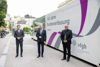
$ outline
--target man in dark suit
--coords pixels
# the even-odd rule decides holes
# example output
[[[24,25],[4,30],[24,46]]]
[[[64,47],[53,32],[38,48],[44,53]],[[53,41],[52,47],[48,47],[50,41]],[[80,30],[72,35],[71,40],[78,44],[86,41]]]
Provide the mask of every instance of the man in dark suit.
[[[46,41],[46,30],[43,29],[43,25],[40,25],[40,29],[38,30],[36,35],[37,39],[38,47],[38,57],[37,58],[41,57],[40,56],[40,44],[42,46],[42,50],[41,55],[43,58],[44,46],[44,45]]]
[[[66,60],[66,47],[68,51],[68,53],[67,61],[70,61],[71,48],[71,43],[72,35],[72,31],[68,29],[68,25],[65,25],[65,30],[63,30],[61,34],[61,38],[63,46],[63,51],[64,51],[63,55],[63,59],[61,60]]]
[[[23,40],[24,34],[23,30],[20,30],[20,25],[17,25],[17,29],[14,34],[14,36],[16,39],[16,56],[15,57],[17,58],[19,54],[19,44],[20,46],[20,50],[21,48],[20,55],[22,57],[23,57],[22,53],[23,55]]]

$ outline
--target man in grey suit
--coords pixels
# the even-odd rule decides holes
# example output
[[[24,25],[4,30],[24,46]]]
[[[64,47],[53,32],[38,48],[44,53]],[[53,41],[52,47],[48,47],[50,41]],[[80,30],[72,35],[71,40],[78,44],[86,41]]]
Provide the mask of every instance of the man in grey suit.
[[[20,30],[20,25],[17,25],[17,29],[14,34],[14,36],[16,39],[16,56],[15,57],[17,58],[19,54],[19,44],[20,46],[20,50],[21,48],[20,52],[20,56],[23,57],[22,53],[23,55],[23,40],[24,34],[23,30]]]

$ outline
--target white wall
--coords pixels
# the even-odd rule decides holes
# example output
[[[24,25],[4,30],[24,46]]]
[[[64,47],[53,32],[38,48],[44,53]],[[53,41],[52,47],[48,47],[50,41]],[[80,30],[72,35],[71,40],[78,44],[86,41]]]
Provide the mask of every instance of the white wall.
[[[100,41],[99,43],[100,37],[99,37],[100,35],[100,22],[98,18],[97,20],[98,16],[100,19],[100,13],[99,15],[100,10],[99,12],[100,7],[97,3],[99,2],[100,5],[100,3],[99,0],[88,0],[87,10],[85,22],[84,21],[84,26],[81,33],[79,34],[83,37],[75,37],[75,35],[73,37],[71,47],[71,54],[86,61],[87,61],[96,65],[99,65],[100,61]],[[74,35],[75,33],[77,35],[79,32],[81,25],[83,16],[82,15],[82,10],[81,10],[82,8],[81,7],[80,0],[78,0],[70,4],[55,11],[51,13],[47,14],[45,18],[46,18],[46,24],[47,38],[47,44],[51,46],[55,47],[55,49],[57,45],[58,49],[63,50],[61,41],[59,44],[59,39],[58,37],[61,35],[57,32],[61,32],[64,28],[64,27],[67,23],[66,24],[62,24],[58,25],[59,24],[48,26],[48,24],[53,23],[59,21],[63,21],[67,20],[65,21],[69,22],[69,29],[71,29]],[[53,36],[54,37],[53,41],[50,42],[52,42],[51,45],[49,44],[51,43],[48,43],[50,40],[51,36],[53,33],[53,32],[57,33],[55,37]],[[90,33],[92,34],[86,35],[92,28],[93,28],[92,32]],[[85,3],[83,3],[81,4],[84,6],[87,6],[83,4]],[[83,8],[83,13],[84,11],[84,7]],[[53,20],[52,18],[53,16]],[[98,29],[97,27],[98,25]],[[56,43],[57,41],[58,43]],[[96,31],[93,31],[94,30]]]

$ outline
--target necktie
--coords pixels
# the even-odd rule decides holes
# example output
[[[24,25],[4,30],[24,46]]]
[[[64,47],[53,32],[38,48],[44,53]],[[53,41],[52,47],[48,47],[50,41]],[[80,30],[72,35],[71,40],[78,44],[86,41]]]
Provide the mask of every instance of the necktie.
[[[66,34],[67,32],[65,30],[64,40],[66,40]]]
[[[65,33],[64,40],[66,40],[66,35]]]

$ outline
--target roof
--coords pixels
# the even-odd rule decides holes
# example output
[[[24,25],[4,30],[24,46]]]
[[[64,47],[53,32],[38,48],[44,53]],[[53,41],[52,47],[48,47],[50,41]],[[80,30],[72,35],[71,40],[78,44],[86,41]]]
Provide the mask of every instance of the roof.
[[[31,16],[27,14],[28,15],[23,16],[26,18],[37,18],[32,16]]]
[[[26,21],[18,21],[17,24],[26,24]]]

